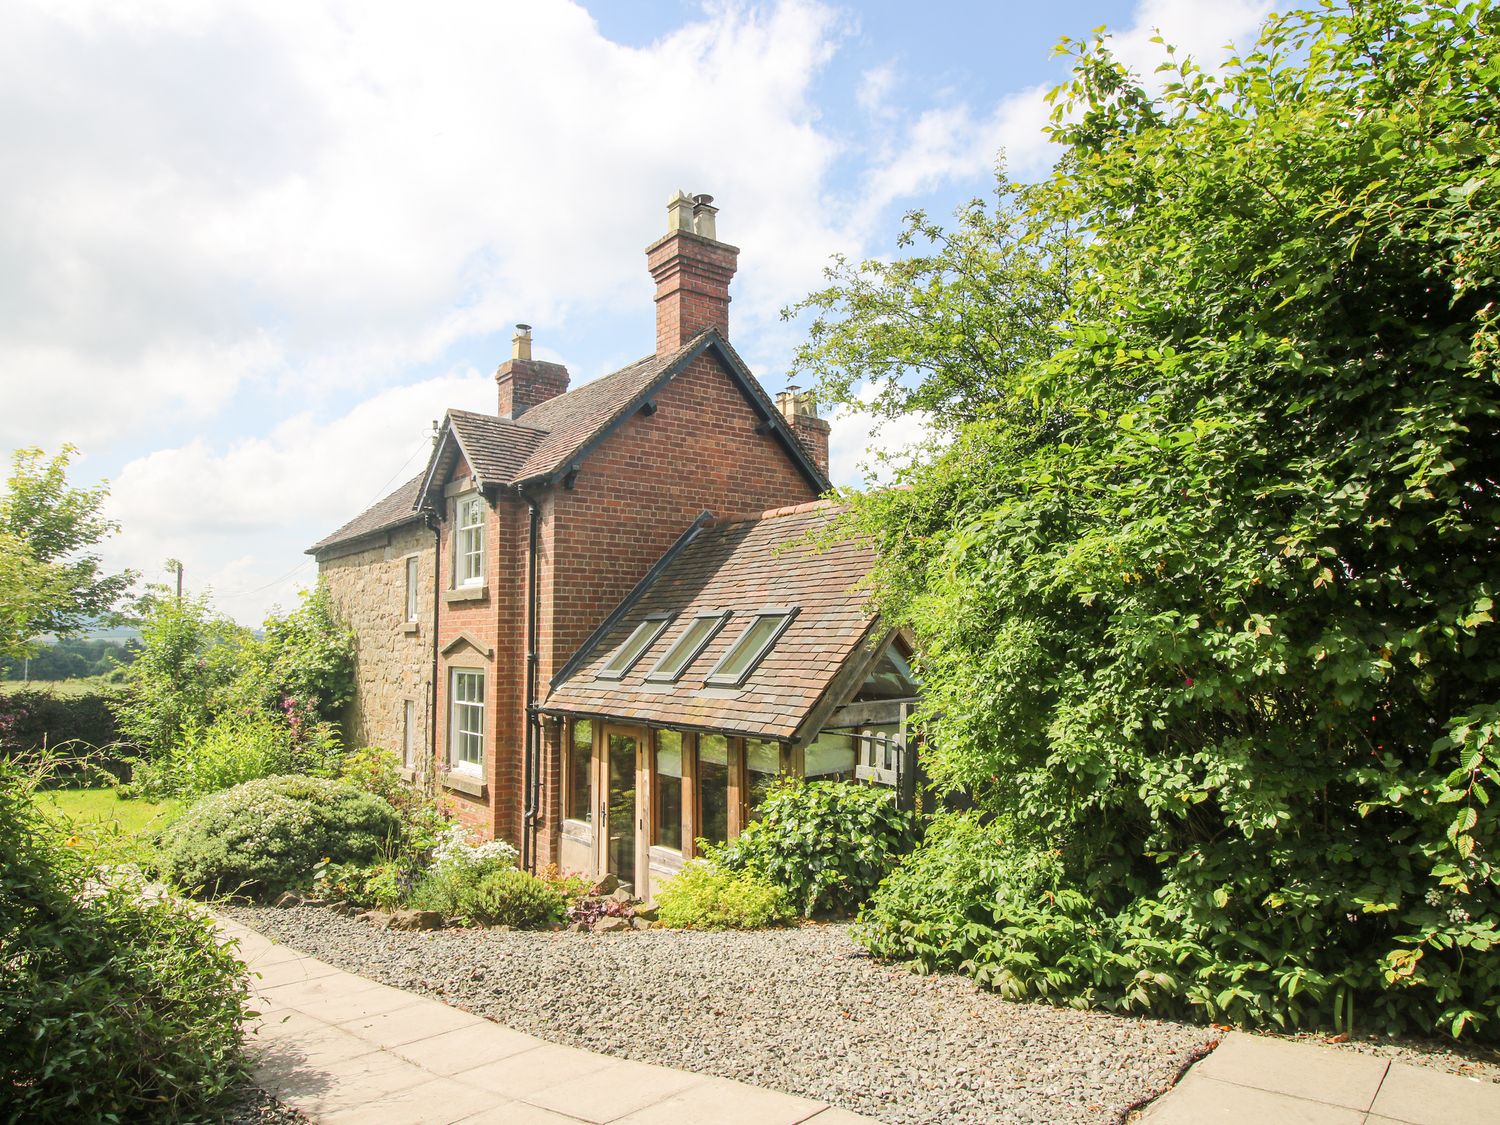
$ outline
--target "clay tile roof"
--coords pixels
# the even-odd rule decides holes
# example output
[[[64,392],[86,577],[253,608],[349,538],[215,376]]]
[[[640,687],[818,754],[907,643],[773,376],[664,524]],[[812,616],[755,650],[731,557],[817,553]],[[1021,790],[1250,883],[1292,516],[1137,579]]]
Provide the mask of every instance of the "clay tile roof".
[[[524,421],[454,409],[449,409],[447,414],[470,464],[480,481],[490,484],[509,484],[533,451],[548,438],[547,431],[532,424],[530,412]]]
[[[609,427],[634,401],[647,392],[657,379],[684,355],[698,345],[701,334],[673,353],[646,357],[612,373],[535,406],[523,415],[524,424],[548,431],[513,475],[517,481],[555,472]]]
[[[313,554],[337,544],[358,539],[408,523],[420,517],[415,505],[424,477],[419,475],[374,504],[358,516],[307,549],[306,553]]]
[[[826,500],[742,517],[708,520],[683,544],[652,582],[634,592],[623,613],[586,645],[542,705],[548,712],[610,717],[782,740],[792,739],[847,662],[856,655],[874,622],[856,585],[869,571],[874,557],[867,543],[841,538],[828,543],[807,540],[827,528],[839,508]],[[741,688],[706,687],[705,677],[747,628],[759,609],[795,605],[797,614]],[[647,683],[646,676],[697,615],[732,610],[728,622],[672,685]],[[597,673],[638,624],[653,614],[672,613],[672,621],[622,680],[599,680]]]

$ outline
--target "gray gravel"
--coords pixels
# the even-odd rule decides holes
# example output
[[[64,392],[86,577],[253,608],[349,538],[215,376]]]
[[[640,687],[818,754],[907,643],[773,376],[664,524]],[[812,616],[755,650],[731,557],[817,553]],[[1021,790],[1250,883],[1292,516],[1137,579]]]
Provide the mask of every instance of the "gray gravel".
[[[308,1125],[312,1120],[298,1111],[286,1105],[267,1092],[255,1086],[246,1084],[220,1119],[220,1125]]]
[[[790,930],[724,934],[656,930],[608,935],[459,930],[428,933],[390,932],[316,908],[220,907],[222,913],[291,946],[386,984],[425,993],[541,1038],[595,1051],[722,1076],[829,1102],[894,1125],[1062,1125],[1117,1122],[1133,1106],[1159,1093],[1218,1037],[1210,1028],[1006,1002],[955,976],[922,977],[864,958],[842,925],[813,925]]]

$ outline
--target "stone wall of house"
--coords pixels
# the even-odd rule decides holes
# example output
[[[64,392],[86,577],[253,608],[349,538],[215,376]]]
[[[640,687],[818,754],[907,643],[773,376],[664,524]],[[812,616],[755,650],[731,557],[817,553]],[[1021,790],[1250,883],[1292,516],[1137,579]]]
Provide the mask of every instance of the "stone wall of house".
[[[406,732],[406,702],[412,703],[413,730],[409,733],[413,767],[423,763],[430,748],[432,697],[431,684],[434,545],[431,530],[416,522],[372,538],[335,547],[319,556],[319,570],[341,619],[353,628],[356,639],[356,692],[346,714],[346,744],[351,747],[378,746],[402,753]],[[406,560],[413,555],[418,559],[418,610],[415,622],[406,621]]]

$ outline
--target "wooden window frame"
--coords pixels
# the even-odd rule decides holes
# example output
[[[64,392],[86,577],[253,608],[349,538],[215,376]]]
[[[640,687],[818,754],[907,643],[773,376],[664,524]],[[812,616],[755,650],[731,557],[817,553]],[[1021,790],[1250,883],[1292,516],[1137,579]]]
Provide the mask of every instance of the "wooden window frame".
[[[420,614],[420,556],[413,554],[405,557],[405,622],[409,624],[418,622]]]
[[[482,778],[484,774],[484,760],[488,741],[486,737],[487,677],[484,668],[464,667],[448,667],[448,728],[447,747],[448,767],[451,771]],[[460,701],[457,697],[459,676],[477,676],[480,687],[480,698],[477,704],[471,701]],[[477,733],[479,740],[478,762],[469,762],[459,756],[460,734]],[[477,732],[462,730],[459,725],[458,716],[460,708],[477,708],[479,715],[479,727]]]
[[[484,585],[485,580],[486,556],[487,505],[478,490],[458,495],[455,501],[453,560],[454,588]],[[465,523],[466,512],[477,511],[478,519],[472,523]],[[469,574],[471,560],[477,560],[475,574]]]
[[[597,734],[601,720],[585,718],[569,718],[564,727],[563,759],[561,772],[562,784],[559,806],[562,810],[562,819],[592,829],[595,797],[593,760],[597,753]],[[571,815],[570,800],[573,784],[573,773],[575,768],[574,753],[577,725],[580,721],[590,723],[590,749],[588,771],[588,791],[589,819],[584,819]]]

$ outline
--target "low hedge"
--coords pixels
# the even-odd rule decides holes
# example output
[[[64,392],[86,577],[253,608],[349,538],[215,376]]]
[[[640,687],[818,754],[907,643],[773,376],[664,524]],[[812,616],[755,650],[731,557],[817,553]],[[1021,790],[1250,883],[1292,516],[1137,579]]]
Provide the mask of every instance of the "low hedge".
[[[0,691],[0,755],[24,762],[42,750],[57,751],[75,760],[56,763],[47,783],[53,786],[75,784],[89,776],[89,765],[100,767],[121,781],[129,778],[128,754],[134,751],[120,744],[120,734],[111,707],[113,696],[107,692],[90,692],[76,696],[62,696],[46,690],[24,689],[15,691]]]

